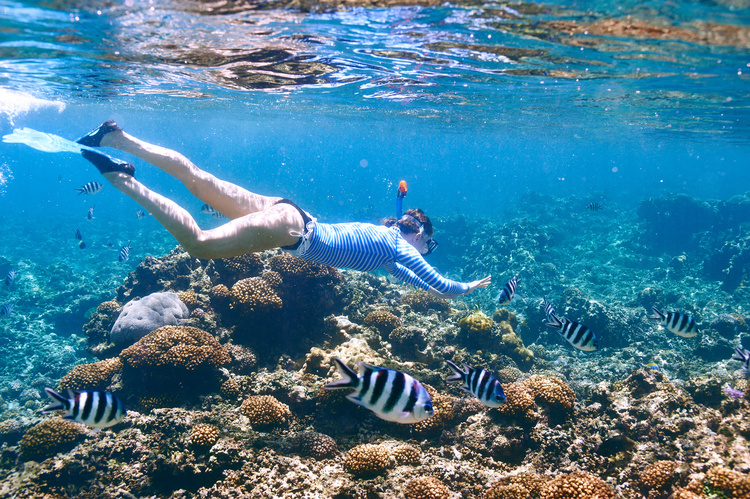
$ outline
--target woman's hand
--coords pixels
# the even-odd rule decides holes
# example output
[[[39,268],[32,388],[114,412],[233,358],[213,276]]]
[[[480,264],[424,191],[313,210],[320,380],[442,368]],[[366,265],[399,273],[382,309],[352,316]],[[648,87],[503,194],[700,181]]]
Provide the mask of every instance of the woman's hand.
[[[454,299],[462,295],[468,294],[476,289],[481,288],[485,288],[491,284],[491,275],[479,280],[468,283],[469,290],[464,293],[460,294],[456,294],[442,293],[435,288],[431,287],[429,291],[433,294],[439,297],[447,299]]]

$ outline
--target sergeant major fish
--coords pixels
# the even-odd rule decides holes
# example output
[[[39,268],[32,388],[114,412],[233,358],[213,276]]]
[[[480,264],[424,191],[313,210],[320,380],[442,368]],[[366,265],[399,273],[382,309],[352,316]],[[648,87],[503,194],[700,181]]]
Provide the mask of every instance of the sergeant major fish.
[[[94,219],[94,207],[91,207],[87,212],[87,220],[91,220]]]
[[[11,317],[14,310],[14,304],[10,303],[11,304],[5,304],[1,307],[0,308],[0,316],[3,316],[9,318]]]
[[[102,391],[75,391],[68,390],[68,399],[48,387],[44,389],[47,395],[57,403],[48,406],[42,409],[42,413],[47,414],[59,410],[64,410],[68,413],[62,418],[67,420],[82,423],[98,429],[110,427],[121,421],[126,416],[126,410],[123,404],[115,395]]]
[[[598,342],[596,337],[592,331],[584,325],[567,319],[561,320],[553,313],[549,318],[550,319],[545,325],[558,329],[560,334],[573,346],[578,349],[584,351],[595,351],[598,347]]]
[[[445,361],[455,374],[446,379],[447,382],[463,382],[462,389],[467,392],[473,395],[484,405],[490,407],[497,407],[505,403],[506,397],[500,383],[494,375],[483,369],[477,369],[464,364],[462,369],[449,360]]]
[[[659,321],[660,324],[668,330],[679,336],[686,338],[691,338],[697,336],[696,324],[693,318],[685,314],[676,312],[663,312],[654,306],[652,308],[655,315],[649,316],[647,319]]]
[[[79,195],[83,194],[90,195],[96,194],[102,190],[103,186],[102,184],[98,182],[93,181],[85,184],[80,187],[75,189]]]
[[[352,370],[338,358],[332,358],[343,379],[324,385],[327,390],[350,388],[355,389],[345,398],[373,412],[381,419],[403,424],[414,423],[424,420],[434,415],[434,411],[429,393],[417,380],[405,373],[391,369],[369,365],[363,362],[359,362],[359,375]]]
[[[15,280],[16,272],[15,270],[11,269],[11,271],[10,269],[6,275],[5,280],[6,287],[7,286],[11,286]]]
[[[226,217],[214,208],[208,204],[204,204],[201,208],[201,212],[208,214],[215,218],[219,219],[226,218]]]
[[[85,243],[82,239],[82,235],[79,229],[80,228],[76,228],[75,235],[75,237],[78,241],[79,249],[83,249],[87,248]]]
[[[136,215],[136,216],[138,220],[142,220],[146,215],[144,210],[137,210]]]
[[[543,297],[543,301],[540,305],[541,308],[543,308],[547,318],[549,320],[552,315],[555,315],[555,309],[553,305],[545,298],[547,297]]]
[[[122,246],[119,251],[118,260],[121,262],[127,261],[129,258],[129,253],[131,248],[130,241],[127,246]]]
[[[743,370],[750,372],[750,351],[746,349],[742,349],[736,346],[735,350],[736,356],[732,356],[732,360],[737,360],[744,363]]]
[[[504,305],[509,303],[513,298],[519,282],[518,276],[514,276],[507,282],[501,291],[497,296],[496,299],[499,303],[499,305]]]

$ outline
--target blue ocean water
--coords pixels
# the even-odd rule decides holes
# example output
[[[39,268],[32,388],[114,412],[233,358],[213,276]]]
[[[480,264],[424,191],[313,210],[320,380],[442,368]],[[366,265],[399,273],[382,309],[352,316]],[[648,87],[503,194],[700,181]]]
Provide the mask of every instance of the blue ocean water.
[[[397,181],[409,181],[408,206],[421,206],[431,217],[462,215],[500,222],[526,195],[539,194],[580,201],[575,212],[592,200],[631,214],[644,199],[681,193],[700,198],[725,200],[749,190],[750,12],[744,2],[472,2],[388,7],[374,2],[338,9],[332,3],[270,2],[15,2],[0,0],[0,136],[24,126],[74,139],[109,118],[135,136],[179,151],[215,175],[261,193],[288,197],[324,221],[373,221],[393,214]],[[175,243],[150,216],[138,221],[136,204],[107,185],[96,196],[78,196],[74,189],[102,177],[78,155],[42,153],[18,144],[0,144],[0,210],[3,222],[0,272],[15,267],[24,293],[4,288],[3,299],[16,302],[14,341],[29,341],[43,333],[60,336],[72,351],[80,347],[81,306],[65,315],[66,301],[90,293],[90,307],[107,298],[144,256],[166,254]],[[181,184],[145,163],[123,156],[136,165],[138,179],[188,208],[205,228],[222,223],[200,213],[200,204]],[[462,269],[448,267],[462,250],[460,242],[446,247],[458,253],[437,256],[440,270],[460,276]],[[118,263],[117,250],[132,241],[131,260]],[[73,235],[78,227],[88,247],[81,251]],[[65,366],[65,359],[49,358],[40,364]],[[29,367],[20,361],[4,367],[14,372]],[[94,207],[94,220],[86,220],[88,208]],[[478,243],[466,234],[465,246]],[[46,298],[54,288],[54,304]]]

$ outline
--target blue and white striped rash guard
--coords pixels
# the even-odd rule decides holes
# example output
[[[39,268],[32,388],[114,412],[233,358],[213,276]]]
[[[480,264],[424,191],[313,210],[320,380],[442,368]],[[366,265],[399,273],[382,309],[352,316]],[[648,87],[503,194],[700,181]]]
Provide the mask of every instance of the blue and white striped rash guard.
[[[371,271],[381,267],[398,279],[427,291],[432,287],[442,293],[463,294],[469,290],[468,284],[452,281],[443,277],[425,261],[421,254],[402,237],[399,228],[362,223],[327,224],[314,222],[308,225],[310,232],[303,237],[309,241],[305,251],[296,255],[303,259],[339,268],[347,268],[360,271]]]

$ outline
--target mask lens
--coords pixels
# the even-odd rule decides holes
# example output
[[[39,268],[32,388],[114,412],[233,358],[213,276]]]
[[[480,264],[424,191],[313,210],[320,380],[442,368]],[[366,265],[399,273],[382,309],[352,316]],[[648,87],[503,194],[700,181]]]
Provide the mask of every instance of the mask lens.
[[[438,243],[432,239],[428,239],[430,240],[427,240],[427,252],[424,254],[427,255],[431,254],[438,245]]]

